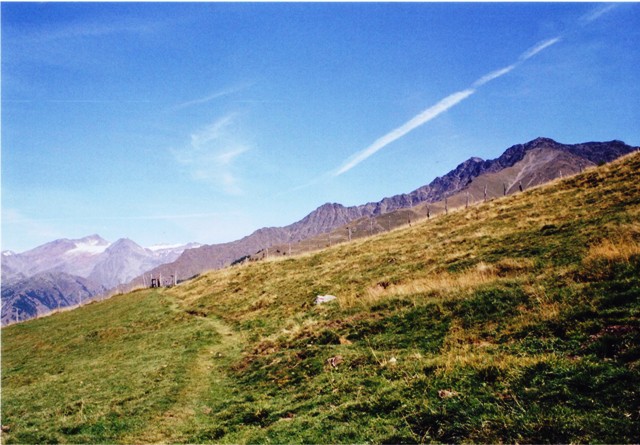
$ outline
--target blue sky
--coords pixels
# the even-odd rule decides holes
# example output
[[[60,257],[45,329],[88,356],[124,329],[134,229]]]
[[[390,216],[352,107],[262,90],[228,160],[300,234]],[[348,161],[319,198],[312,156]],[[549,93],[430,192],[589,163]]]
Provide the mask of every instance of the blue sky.
[[[235,240],[263,226],[280,226],[292,223],[327,201],[354,206],[418,188],[470,157],[496,158],[509,146],[543,136],[565,143],[619,139],[640,146],[640,4],[626,3],[73,3],[2,3],[2,249],[23,251],[59,237],[76,238],[96,233],[111,241],[125,236],[143,245],[196,241],[214,243]]]

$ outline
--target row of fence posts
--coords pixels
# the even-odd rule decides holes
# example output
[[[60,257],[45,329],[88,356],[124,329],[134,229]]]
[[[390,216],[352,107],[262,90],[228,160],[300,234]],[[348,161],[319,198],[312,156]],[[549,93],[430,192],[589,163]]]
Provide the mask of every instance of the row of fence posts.
[[[348,241],[352,241],[352,233],[357,230],[347,225],[347,231]],[[485,183],[483,190],[483,202],[488,202],[487,186]],[[470,200],[470,196],[468,190],[466,193],[465,205],[465,209],[469,208]],[[448,215],[448,197],[444,197],[444,213]],[[372,235],[374,232],[374,218],[369,218],[370,222],[370,226],[369,230]],[[503,196],[507,196],[508,189],[507,184],[503,182]],[[431,209],[429,204],[427,204],[426,215],[429,220],[431,216]],[[387,215],[387,220],[388,230],[391,231],[391,215]],[[328,234],[327,241],[327,246],[332,246],[332,239],[331,234]],[[521,192],[525,191],[521,182],[520,181],[518,184],[518,190]],[[288,243],[288,252],[291,256],[291,242]],[[266,257],[270,256],[268,247],[263,250],[266,252]],[[579,164],[579,172],[583,173],[583,168],[582,164]],[[563,174],[560,169],[560,178],[563,178]],[[411,220],[408,219],[409,226],[411,226]],[[413,206],[413,202],[411,202],[411,209]],[[323,246],[319,245],[320,249]]]
[[[170,275],[168,279],[165,276],[165,280],[162,279],[162,274],[158,274],[155,278],[151,273],[149,278],[149,282],[147,285],[147,277],[143,273],[143,283],[144,287],[156,288],[165,287],[171,287],[177,285],[178,280],[178,276],[177,271],[172,275]]]

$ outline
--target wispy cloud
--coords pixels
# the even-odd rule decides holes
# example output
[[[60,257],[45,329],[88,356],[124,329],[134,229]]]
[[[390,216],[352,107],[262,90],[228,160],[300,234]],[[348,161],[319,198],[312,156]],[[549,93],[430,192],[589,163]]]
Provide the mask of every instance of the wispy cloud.
[[[163,221],[179,219],[189,219],[210,218],[228,215],[229,212],[188,213],[163,214],[159,215],[102,215],[62,216],[38,218],[29,218],[22,215],[15,216],[17,211],[13,211],[13,217],[8,218],[7,223],[16,224],[30,224],[36,229],[39,235],[46,234],[49,238],[62,237],[61,232],[51,230],[43,232],[41,224],[48,222],[81,221]],[[4,213],[9,211],[3,210]]]
[[[63,236],[62,232],[48,224],[50,220],[42,219],[37,219],[26,215],[19,210],[12,208],[2,207],[2,231],[5,239],[13,238],[13,242],[19,241],[20,238],[25,238],[43,240],[49,240],[55,238],[59,238]],[[2,249],[5,248],[3,243]]]
[[[581,17],[581,21],[584,25],[592,22],[598,19],[602,16],[609,12],[618,7],[618,5],[614,3],[610,3],[608,4],[600,5],[594,8],[590,11]]]
[[[215,92],[206,96],[188,101],[179,104],[172,108],[175,110],[178,110],[207,103],[219,98],[237,93],[246,89],[250,87],[253,84],[247,83],[241,84],[232,86]]]
[[[547,48],[560,41],[560,37],[556,37],[540,42],[520,55],[517,61],[503,68],[492,71],[482,76],[477,80],[468,88],[449,95],[444,98],[434,105],[428,108],[404,124],[381,137],[375,141],[368,147],[356,153],[344,162],[345,163],[330,174],[336,176],[342,175],[391,143],[450,109],[475,93],[478,88],[510,72],[519,66],[519,65]]]
[[[234,195],[243,194],[237,174],[237,169],[235,163],[238,157],[250,150],[250,146],[241,139],[238,121],[239,117],[238,113],[231,113],[220,118],[209,125],[191,134],[189,144],[181,149],[172,150],[173,155],[177,162],[184,166],[191,177],[195,180],[208,183],[221,188],[223,192]]]
[[[82,215],[50,217],[32,218],[26,217],[15,210],[10,209],[6,211],[13,215],[8,217],[3,213],[4,224],[17,224],[22,225],[27,224],[40,235],[46,235],[47,239],[58,237],[63,237],[62,232],[47,229],[43,224],[49,222],[82,221],[94,221],[117,220],[127,221],[132,220],[150,220],[157,221],[170,220],[210,218],[224,216],[229,214],[229,212],[186,213],[147,215]]]
[[[160,22],[149,21],[130,18],[117,21],[83,22],[77,22],[53,25],[37,28],[27,28],[20,30],[14,30],[18,33],[14,35],[23,41],[21,42],[32,44],[49,44],[59,41],[69,41],[81,39],[101,37],[119,34],[144,34],[155,32],[165,25]]]
[[[229,149],[228,151],[222,152],[217,156],[217,161],[222,165],[230,165],[235,158],[249,150],[249,147],[245,146],[237,146],[239,147]]]

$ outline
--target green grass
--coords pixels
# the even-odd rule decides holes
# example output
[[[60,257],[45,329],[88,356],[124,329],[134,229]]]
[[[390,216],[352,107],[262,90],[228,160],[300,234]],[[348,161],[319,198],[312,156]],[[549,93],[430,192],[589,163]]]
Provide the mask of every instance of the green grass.
[[[640,434],[640,188],[636,177],[640,167],[639,154],[619,162],[518,195],[442,215],[406,228],[295,257],[253,263],[206,274],[169,290],[136,292],[70,311],[2,329],[2,424],[10,428],[2,435],[5,443],[268,443],[357,443],[476,442],[562,443],[577,442],[636,443]],[[315,296],[328,293],[338,296],[337,301],[316,307]],[[336,367],[327,361],[338,356]]]

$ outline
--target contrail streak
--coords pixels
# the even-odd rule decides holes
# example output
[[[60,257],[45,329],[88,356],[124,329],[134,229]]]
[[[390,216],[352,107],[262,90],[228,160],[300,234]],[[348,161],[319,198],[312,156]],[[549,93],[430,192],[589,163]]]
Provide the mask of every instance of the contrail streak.
[[[522,54],[519,59],[521,61],[527,60],[545,49],[561,40],[559,36],[551,39],[548,39],[537,44],[533,47]]]
[[[470,88],[451,94],[413,118],[404,124],[379,138],[366,148],[355,154],[336,170],[330,174],[335,177],[345,173],[353,168],[380,150],[418,127],[430,121],[475,93],[477,88],[508,73],[514,69],[521,63],[529,59],[554,44],[560,41],[560,37],[556,37],[540,42],[520,55],[517,61],[503,68],[490,72],[476,80]]]
[[[494,71],[483,76],[473,83],[473,87],[478,87],[484,85],[490,81],[502,76],[506,74],[515,68],[518,64],[513,64],[499,70]]]
[[[401,126],[395,129],[378,139],[368,147],[356,154],[340,168],[332,174],[334,176],[341,175],[357,165],[387,145],[405,135],[416,128],[433,119],[442,113],[454,106],[474,93],[475,89],[467,89],[462,91],[451,94],[413,118]]]
[[[609,12],[618,7],[618,4],[608,4],[597,7],[588,13],[584,15],[581,19],[584,24],[587,24],[596,20],[605,14]]]

